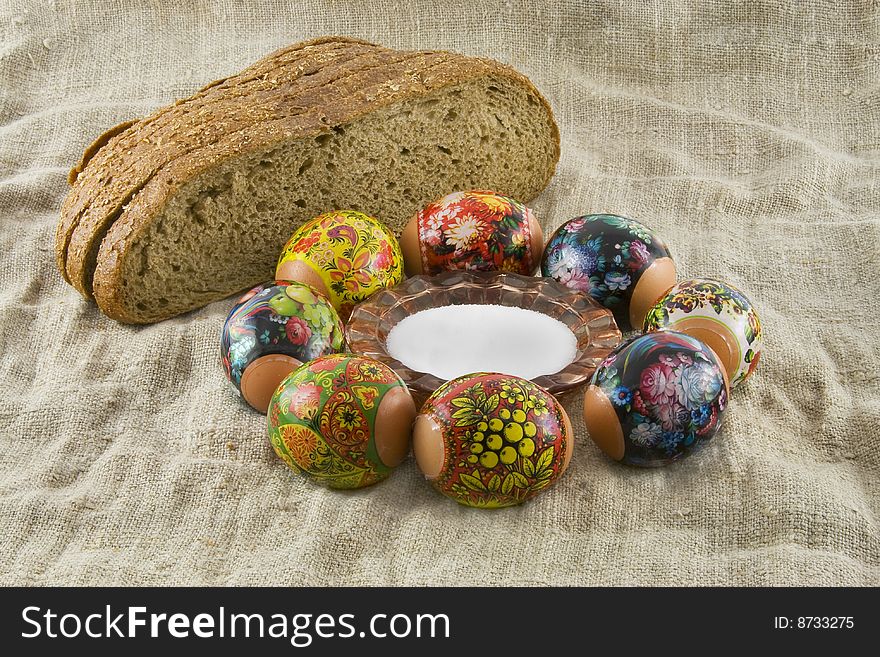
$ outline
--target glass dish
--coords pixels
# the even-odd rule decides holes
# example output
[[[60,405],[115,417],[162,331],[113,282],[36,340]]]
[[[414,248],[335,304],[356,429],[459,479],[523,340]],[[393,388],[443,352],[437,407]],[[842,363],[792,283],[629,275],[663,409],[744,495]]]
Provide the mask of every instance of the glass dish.
[[[600,305],[587,295],[570,289],[550,278],[531,277],[505,272],[450,271],[433,276],[412,276],[394,288],[382,290],[355,307],[345,330],[348,347],[351,352],[379,360],[398,372],[420,404],[445,381],[432,374],[414,371],[387,353],[386,340],[391,329],[404,318],[426,309],[450,305],[473,304],[495,304],[518,307],[543,313],[564,323],[577,337],[576,359],[560,371],[534,378],[534,382],[556,395],[569,391],[587,382],[599,364],[622,339],[611,311]]]

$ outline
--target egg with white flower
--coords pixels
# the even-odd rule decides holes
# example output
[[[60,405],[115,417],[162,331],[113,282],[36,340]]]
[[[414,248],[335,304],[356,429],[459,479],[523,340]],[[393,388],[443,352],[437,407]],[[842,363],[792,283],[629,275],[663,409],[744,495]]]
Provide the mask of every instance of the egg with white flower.
[[[425,206],[409,222],[402,233],[400,242],[407,275],[425,274],[432,275],[451,270],[490,271],[508,271],[530,276],[539,265],[543,243],[543,232],[532,210],[513,198],[485,190],[470,190],[451,193]]]

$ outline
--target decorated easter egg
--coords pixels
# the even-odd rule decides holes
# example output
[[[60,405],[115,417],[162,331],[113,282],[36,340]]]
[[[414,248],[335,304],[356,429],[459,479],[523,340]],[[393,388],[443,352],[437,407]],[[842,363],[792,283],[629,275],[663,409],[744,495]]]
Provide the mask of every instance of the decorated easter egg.
[[[416,409],[407,387],[389,367],[378,361],[349,354],[335,354],[316,359],[299,367],[284,380],[273,395],[268,415],[269,440],[277,455],[293,470],[307,475],[327,487],[348,489],[364,487],[385,479],[408,453]]]
[[[438,491],[464,505],[487,508],[504,507],[521,503],[555,482],[568,466],[573,448],[573,432],[565,410],[550,393],[528,380],[509,375],[488,373],[474,373],[446,382],[428,398],[416,419],[413,432],[414,452],[419,468]]]
[[[401,244],[407,273],[411,275],[422,274],[433,275],[447,270],[508,271],[530,276],[539,264],[543,243],[543,234],[533,212],[519,201],[489,191],[475,190],[450,194],[428,205],[417,213],[406,226],[401,236]]]
[[[594,214],[577,217],[568,221],[555,231],[545,249],[541,265],[542,275],[553,278],[569,287],[589,294],[597,301],[612,311],[619,326],[623,328],[640,327],[650,307],[675,283],[676,267],[664,242],[641,223],[622,216],[605,214]]]
[[[283,249],[276,268],[276,278],[299,281],[310,285],[328,297],[343,319],[347,319],[353,306],[381,289],[399,284],[403,277],[403,257],[395,237],[383,224],[368,215],[354,211],[333,211],[318,216],[297,229]]]
[[[698,338],[715,352],[726,370],[732,389],[751,375],[758,363],[763,343],[762,326],[757,313],[749,300],[737,289],[727,284],[711,279],[692,279],[679,282],[651,308],[645,319],[644,328],[646,332],[664,329],[672,329]]]
[[[621,344],[599,365],[585,394],[583,413],[587,429],[594,442],[613,459],[638,466],[661,466],[689,455],[705,445],[719,430],[728,399],[728,383],[724,369],[714,352],[696,338],[672,330],[638,336]]]
[[[221,332],[220,360],[227,378],[250,405],[265,414],[274,390],[286,376],[304,362],[341,350],[344,342],[343,328],[337,313],[326,298],[318,294],[309,286],[297,282],[275,281],[255,287],[238,300],[228,315]]]

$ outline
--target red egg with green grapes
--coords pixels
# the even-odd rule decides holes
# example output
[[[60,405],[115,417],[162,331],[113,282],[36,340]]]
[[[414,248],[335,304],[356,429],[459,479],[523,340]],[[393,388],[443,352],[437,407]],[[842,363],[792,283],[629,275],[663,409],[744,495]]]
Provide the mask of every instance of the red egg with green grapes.
[[[413,432],[413,445],[417,464],[427,478],[438,491],[463,505],[485,508],[495,508],[516,505],[538,494],[557,480],[567,468],[572,454],[574,437],[569,419],[562,405],[546,390],[526,379],[510,375],[491,373],[474,373],[448,381],[428,398],[416,419]]]

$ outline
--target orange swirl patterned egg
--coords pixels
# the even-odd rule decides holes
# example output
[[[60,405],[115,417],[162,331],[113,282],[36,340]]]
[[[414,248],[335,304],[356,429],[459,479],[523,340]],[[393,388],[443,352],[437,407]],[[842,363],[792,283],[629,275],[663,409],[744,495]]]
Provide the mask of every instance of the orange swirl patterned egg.
[[[426,206],[411,219],[401,235],[401,246],[408,275],[426,274],[432,275],[449,270],[493,271],[508,271],[530,276],[540,262],[543,245],[542,230],[532,211],[517,200],[484,189],[452,193]]]
[[[353,306],[380,290],[400,283],[403,278],[403,256],[398,243],[391,231],[376,219],[360,212],[344,210],[325,213],[304,224],[296,230],[283,249],[276,268],[276,278],[308,284],[327,297],[343,319],[347,320]]]
[[[573,448],[573,434],[569,418],[561,404],[547,391],[526,379],[504,374],[477,373],[463,376],[445,383],[424,404],[414,426],[414,453],[420,469],[438,491],[462,504],[475,507],[494,508],[516,505],[535,495],[556,481],[568,466]]]
[[[351,489],[371,485],[388,477],[409,451],[412,424],[416,409],[407,387],[390,367],[375,360],[349,354],[336,354],[318,358],[301,366],[285,378],[272,397],[268,415],[268,433],[270,442],[276,453],[289,467],[331,488]]]

